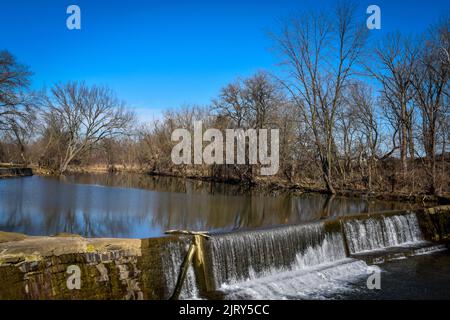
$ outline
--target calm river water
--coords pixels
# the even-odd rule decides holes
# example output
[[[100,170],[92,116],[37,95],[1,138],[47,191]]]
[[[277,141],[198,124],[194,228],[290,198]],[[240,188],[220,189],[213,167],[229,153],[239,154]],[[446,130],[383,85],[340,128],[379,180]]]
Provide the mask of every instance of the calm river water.
[[[308,194],[297,196],[288,193],[274,196],[253,192],[244,191],[237,186],[165,177],[157,177],[140,174],[81,174],[56,178],[37,176],[0,180],[0,231],[20,232],[31,235],[51,235],[63,232],[79,234],[89,237],[128,237],[137,238],[161,236],[167,229],[180,229],[218,231],[255,228],[312,221],[340,215],[406,208],[408,204],[380,201],[368,201],[363,199],[335,197],[331,199],[324,195]]]

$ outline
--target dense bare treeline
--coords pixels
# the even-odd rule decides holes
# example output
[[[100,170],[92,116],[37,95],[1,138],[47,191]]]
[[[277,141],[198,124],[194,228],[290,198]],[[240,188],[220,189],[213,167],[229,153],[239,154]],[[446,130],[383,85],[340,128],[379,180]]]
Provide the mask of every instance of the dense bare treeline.
[[[450,191],[449,162],[449,110],[450,20],[444,19],[421,35],[390,34],[380,41],[372,41],[363,21],[358,20],[353,7],[341,4],[334,11],[325,13],[309,13],[290,19],[272,36],[281,63],[280,72],[275,75],[262,71],[246,79],[239,79],[225,86],[209,106],[186,106],[165,113],[163,117],[150,123],[140,124],[110,89],[77,82],[56,85],[48,92],[32,92],[29,88],[31,72],[7,51],[0,52],[0,162],[29,163],[61,173],[76,166],[105,165],[109,168],[139,169],[156,174],[165,174],[254,183],[262,182],[326,190],[331,193],[346,189],[374,192],[443,193]],[[171,134],[175,128],[192,128],[194,120],[203,120],[204,127],[253,129],[276,128],[280,129],[280,167],[277,176],[260,178],[254,165],[173,165],[170,156],[173,145]]]

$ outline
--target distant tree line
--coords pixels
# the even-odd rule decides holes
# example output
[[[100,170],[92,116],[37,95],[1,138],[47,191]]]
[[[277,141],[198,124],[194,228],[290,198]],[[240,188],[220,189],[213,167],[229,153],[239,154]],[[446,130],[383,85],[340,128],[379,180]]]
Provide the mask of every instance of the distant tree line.
[[[286,20],[280,29],[271,36],[282,67],[276,75],[261,71],[250,77],[226,85],[208,106],[185,106],[165,112],[162,118],[140,125],[134,116],[110,89],[78,82],[57,84],[48,92],[30,90],[31,71],[7,51],[0,52],[0,161],[35,165],[62,174],[77,166],[104,165],[110,168],[137,169],[156,174],[176,175],[248,183],[271,183],[293,187],[324,189],[331,194],[347,189],[374,192],[442,193],[450,191],[449,159],[449,117],[450,21],[447,17],[419,36],[390,33],[380,41],[372,41],[363,21],[359,20],[352,5],[342,4],[331,11],[323,13],[309,12]],[[275,177],[260,177],[252,165],[173,165],[170,156],[173,145],[171,134],[175,128],[192,128],[194,120],[203,120],[205,126],[224,130],[228,128],[278,128],[280,132],[280,170]]]

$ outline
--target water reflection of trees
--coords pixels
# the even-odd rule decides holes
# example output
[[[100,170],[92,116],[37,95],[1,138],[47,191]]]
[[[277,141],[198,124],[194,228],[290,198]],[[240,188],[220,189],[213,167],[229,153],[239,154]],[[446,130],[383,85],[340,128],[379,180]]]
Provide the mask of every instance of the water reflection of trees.
[[[216,194],[237,195],[249,192],[248,187],[244,186],[206,181],[164,176],[158,176],[135,173],[122,173],[106,174],[100,173],[96,174],[86,173],[76,175],[62,176],[55,179],[68,183],[74,183],[99,185],[113,187],[133,188],[144,189],[155,191],[166,192],[189,193],[195,192],[197,193]]]
[[[29,234],[53,234],[64,232],[80,234],[91,237],[113,236],[118,237],[144,237],[160,235],[164,230],[176,228],[182,229],[218,231],[260,227],[283,224],[293,224],[352,213],[380,211],[401,208],[403,204],[336,197],[330,198],[324,195],[306,194],[296,196],[286,193],[275,196],[269,196],[254,192],[242,190],[237,186],[164,177],[154,177],[136,174],[94,174],[62,177],[58,179],[37,177],[0,181],[0,230],[23,232]]]

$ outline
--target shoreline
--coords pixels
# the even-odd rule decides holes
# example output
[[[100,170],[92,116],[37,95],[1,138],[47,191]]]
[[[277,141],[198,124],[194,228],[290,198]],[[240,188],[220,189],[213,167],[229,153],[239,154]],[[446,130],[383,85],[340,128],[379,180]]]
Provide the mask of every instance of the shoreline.
[[[5,178],[24,177],[31,176],[33,175],[33,171],[31,168],[25,167],[0,167],[0,179]]]
[[[334,195],[327,192],[326,188],[322,188],[315,186],[308,186],[297,183],[289,183],[278,178],[274,179],[268,179],[258,177],[253,181],[249,182],[236,179],[231,179],[217,178],[196,174],[182,174],[162,172],[154,172],[136,167],[130,167],[116,166],[112,167],[104,166],[87,166],[85,167],[72,167],[67,171],[66,175],[82,174],[125,174],[127,173],[140,174],[157,177],[167,177],[199,181],[211,183],[219,183],[231,185],[238,185],[249,191],[261,191],[275,196],[281,193],[287,192],[294,195],[311,193],[328,195],[331,197],[353,197],[377,200],[405,202],[426,205],[445,205],[450,204],[450,194],[439,195],[435,195],[424,193],[385,192],[361,190],[337,189]],[[34,174],[44,176],[59,176],[51,171],[33,166],[32,167]]]

